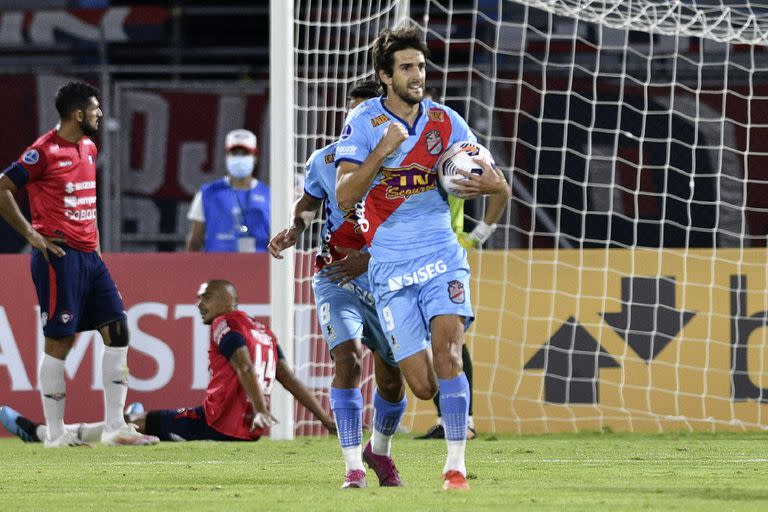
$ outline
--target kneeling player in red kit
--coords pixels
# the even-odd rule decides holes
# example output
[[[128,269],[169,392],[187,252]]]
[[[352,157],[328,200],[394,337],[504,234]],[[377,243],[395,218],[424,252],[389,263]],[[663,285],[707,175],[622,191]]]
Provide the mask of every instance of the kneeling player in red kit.
[[[212,280],[203,283],[198,291],[198,307],[204,323],[211,326],[209,355],[210,380],[202,406],[188,408],[144,411],[140,404],[131,404],[126,414],[126,419],[137,426],[139,432],[155,436],[164,441],[207,440],[230,441],[250,441],[259,439],[265,429],[277,422],[269,410],[269,399],[275,378],[306,407],[335,435],[335,422],[315,398],[309,389],[300,382],[282,357],[276,339],[269,329],[237,309],[237,292],[232,283],[224,280]],[[36,424],[5,405],[0,410],[0,420],[7,430],[28,442],[36,442],[45,437],[45,425]],[[85,443],[98,440],[104,427],[103,423],[67,425],[67,429]]]

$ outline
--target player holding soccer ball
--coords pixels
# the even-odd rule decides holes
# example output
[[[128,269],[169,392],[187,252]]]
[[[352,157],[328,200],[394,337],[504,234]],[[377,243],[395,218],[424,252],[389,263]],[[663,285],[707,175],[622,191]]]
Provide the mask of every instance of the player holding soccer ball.
[[[369,272],[379,319],[406,380],[414,395],[428,401],[439,391],[449,453],[443,469],[445,489],[468,489],[464,456],[466,440],[468,407],[468,384],[462,368],[461,352],[465,327],[474,319],[469,294],[469,269],[466,254],[451,228],[449,208],[445,195],[439,190],[435,164],[443,152],[455,142],[476,140],[465,121],[450,108],[423,98],[425,85],[425,59],[428,51],[417,29],[409,27],[382,31],[374,43],[372,52],[374,68],[387,96],[366,101],[350,113],[336,149],[337,176],[336,197],[342,209],[356,208],[361,230],[370,248]],[[468,180],[456,189],[467,196],[487,194],[509,197],[510,189],[502,174],[487,163],[477,160],[483,171],[480,175],[457,171]],[[428,352],[431,342],[433,361]]]
[[[333,161],[337,142],[313,152],[308,161],[304,192],[293,208],[291,226],[274,236],[267,247],[274,258],[282,259],[281,252],[295,244],[298,237],[308,226],[307,218],[312,218],[321,205],[325,204],[326,221],[323,228],[323,244],[315,264],[316,272],[312,283],[320,324],[334,361],[334,375],[330,390],[330,400],[338,428],[338,435],[345,463],[345,481],[342,488],[362,488],[367,486],[363,460],[375,471],[381,486],[402,486],[401,480],[391,455],[391,440],[396,431],[406,407],[403,378],[379,324],[367,275],[368,253],[356,250],[366,246],[353,211],[341,211],[335,197],[336,168]],[[373,400],[374,422],[371,440],[362,451],[362,421],[363,397],[360,388],[362,349],[363,343],[374,352],[376,387]],[[353,107],[365,100],[379,96],[379,84],[370,81],[358,84],[349,91],[349,108]]]

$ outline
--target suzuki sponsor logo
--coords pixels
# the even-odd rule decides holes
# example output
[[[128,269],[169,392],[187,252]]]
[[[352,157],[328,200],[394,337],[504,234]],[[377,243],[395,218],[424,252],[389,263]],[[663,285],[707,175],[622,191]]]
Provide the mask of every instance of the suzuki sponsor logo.
[[[413,272],[389,279],[388,284],[390,291],[396,291],[405,287],[426,282],[438,275],[446,272],[447,268],[443,260],[439,260],[436,262],[430,263]]]
[[[95,179],[90,181],[85,181],[79,182],[75,184],[75,190],[79,191],[82,190],[86,190],[95,189],[96,187],[96,183]]]
[[[71,182],[66,183],[65,188],[65,192],[69,194],[73,193],[75,191],[87,190],[91,190],[96,188],[96,182],[93,180],[89,181],[84,181],[75,183]]]

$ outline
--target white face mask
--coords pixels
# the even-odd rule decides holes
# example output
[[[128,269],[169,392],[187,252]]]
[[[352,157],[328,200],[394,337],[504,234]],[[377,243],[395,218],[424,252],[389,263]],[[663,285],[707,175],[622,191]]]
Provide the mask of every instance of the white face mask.
[[[244,178],[250,176],[254,168],[255,162],[255,155],[230,155],[226,157],[226,165],[228,173],[234,178]]]

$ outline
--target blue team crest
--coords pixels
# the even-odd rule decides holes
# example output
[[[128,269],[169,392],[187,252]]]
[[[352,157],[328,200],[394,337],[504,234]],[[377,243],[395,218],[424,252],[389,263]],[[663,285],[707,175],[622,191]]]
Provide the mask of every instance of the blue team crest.
[[[429,154],[433,155],[437,155],[443,152],[443,143],[440,132],[437,130],[432,130],[425,134],[425,141],[427,150]]]
[[[342,133],[341,134],[340,139],[343,140],[347,139],[352,135],[353,131],[351,124],[347,124],[343,129]]]
[[[24,163],[32,165],[39,161],[39,155],[38,151],[34,149],[31,149],[25,153],[22,159]]]

